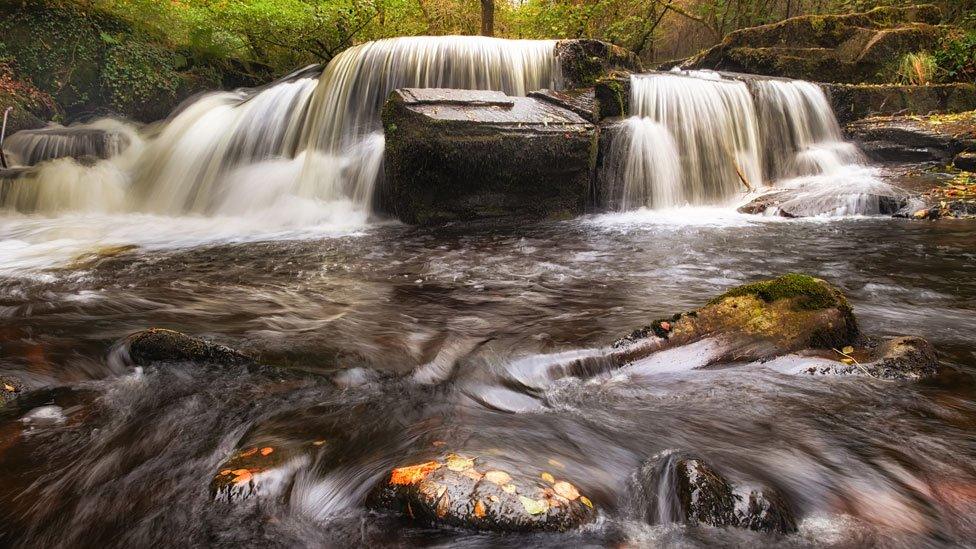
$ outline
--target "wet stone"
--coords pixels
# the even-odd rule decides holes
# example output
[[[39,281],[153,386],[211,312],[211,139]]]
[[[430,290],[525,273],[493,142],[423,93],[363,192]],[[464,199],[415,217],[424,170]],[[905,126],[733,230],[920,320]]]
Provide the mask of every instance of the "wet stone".
[[[374,508],[395,511],[408,520],[431,525],[441,524],[479,530],[517,531],[562,531],[590,522],[596,517],[593,503],[569,480],[542,469],[533,472],[515,471],[474,455],[449,453],[429,461],[416,463],[393,469],[369,497],[368,504]]]
[[[129,356],[136,365],[146,365],[157,362],[189,362],[225,365],[242,365],[254,363],[254,358],[229,347],[171,330],[156,328],[152,328],[128,336],[124,343],[127,347]]]

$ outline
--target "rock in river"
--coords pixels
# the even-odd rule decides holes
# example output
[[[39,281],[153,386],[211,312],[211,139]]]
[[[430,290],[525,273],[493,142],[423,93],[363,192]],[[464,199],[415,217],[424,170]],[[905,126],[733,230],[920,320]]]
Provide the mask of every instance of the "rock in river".
[[[138,365],[146,365],[156,362],[194,362],[227,365],[241,365],[254,363],[254,358],[234,349],[199,338],[187,335],[176,331],[158,328],[152,328],[129,335],[124,343],[133,362]]]
[[[392,94],[383,111],[386,140],[384,207],[406,223],[426,225],[457,221],[510,217],[521,218],[567,218],[583,213],[595,158],[596,128],[576,113],[540,99],[506,96],[502,92],[434,89],[401,89]]]
[[[796,520],[790,507],[775,489],[745,487],[732,483],[700,458],[673,451],[665,451],[644,463],[634,482],[635,503],[642,518],[652,524],[679,522],[693,525],[704,524],[719,527],[739,527],[763,532],[791,533],[797,531]]]
[[[541,469],[534,475],[524,471],[513,471],[491,463],[488,458],[450,453],[429,461],[414,463],[393,469],[371,495],[368,502],[371,507],[396,511],[412,520],[427,524],[443,524],[481,530],[524,531],[540,530],[561,531],[592,521],[595,516],[594,504],[566,479],[556,477]]]

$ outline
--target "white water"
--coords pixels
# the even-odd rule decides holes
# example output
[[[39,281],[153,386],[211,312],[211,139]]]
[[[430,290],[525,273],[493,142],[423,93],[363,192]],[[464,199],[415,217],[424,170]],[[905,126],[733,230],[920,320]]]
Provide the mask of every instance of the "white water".
[[[688,205],[729,205],[751,199],[770,191],[787,190],[795,191],[783,206],[795,213],[805,215],[867,215],[879,213],[879,196],[899,195],[897,190],[882,182],[854,145],[844,142],[840,127],[822,90],[816,84],[800,81],[752,79],[745,81],[729,79],[713,72],[696,71],[681,73],[663,73],[632,76],[630,105],[634,116],[618,125],[603,178],[610,185],[609,200],[613,208],[624,211],[646,208],[666,209]]]
[[[381,107],[393,89],[408,87],[438,87],[497,90],[516,96],[541,88],[560,88],[562,79],[554,49],[556,42],[449,36],[397,38],[367,43],[344,51],[319,74],[307,69],[259,90],[211,93],[183,107],[167,121],[144,129],[142,133],[112,120],[69,128],[27,133],[4,146],[14,159],[32,158],[40,163],[29,178],[0,180],[0,234],[5,239],[0,253],[6,267],[36,265],[40,251],[61,261],[94,246],[133,244],[152,246],[164,241],[196,243],[349,230],[364,225],[370,219],[376,186],[381,179],[384,144],[379,117]],[[99,162],[42,161],[53,157],[94,154],[93,136],[104,136],[89,130],[106,130],[130,145],[108,148]]]

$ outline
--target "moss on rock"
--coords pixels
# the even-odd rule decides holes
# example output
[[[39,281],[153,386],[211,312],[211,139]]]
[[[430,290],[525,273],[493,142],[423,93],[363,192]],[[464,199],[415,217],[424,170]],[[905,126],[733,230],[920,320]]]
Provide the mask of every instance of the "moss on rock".
[[[234,349],[175,331],[157,328],[152,328],[130,335],[125,341],[130,358],[136,365],[147,365],[157,362],[192,362],[225,365],[242,365],[254,363],[253,358]]]
[[[792,306],[797,310],[819,310],[833,307],[851,309],[846,299],[841,293],[824,281],[807,275],[795,273],[790,273],[775,279],[766,280],[737,287],[712,300],[709,305],[717,304],[728,298],[752,295],[767,303],[772,303],[779,300],[788,299],[792,300]]]

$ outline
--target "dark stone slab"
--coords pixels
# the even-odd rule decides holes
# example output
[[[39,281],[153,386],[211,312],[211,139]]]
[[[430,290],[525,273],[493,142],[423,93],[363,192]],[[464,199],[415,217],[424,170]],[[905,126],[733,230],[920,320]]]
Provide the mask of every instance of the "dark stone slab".
[[[382,194],[384,207],[406,223],[426,225],[457,221],[506,218],[567,218],[583,212],[595,157],[596,127],[576,113],[550,102],[528,97],[507,97],[499,92],[429,89],[425,90],[406,89],[393,92],[383,111],[383,121],[386,137],[386,184]]]

